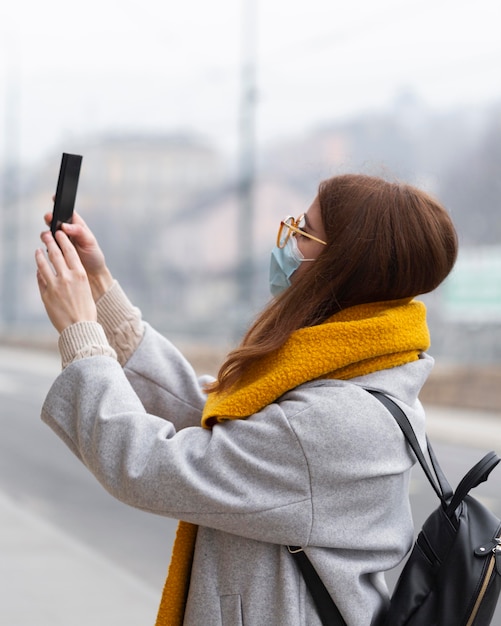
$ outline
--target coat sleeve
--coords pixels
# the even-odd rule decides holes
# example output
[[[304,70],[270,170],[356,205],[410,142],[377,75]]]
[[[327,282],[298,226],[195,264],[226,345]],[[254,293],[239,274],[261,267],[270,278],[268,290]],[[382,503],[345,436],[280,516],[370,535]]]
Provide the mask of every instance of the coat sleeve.
[[[127,376],[117,362],[109,357],[97,356],[77,361],[64,370],[53,385],[43,406],[42,417],[65,442],[110,493],[123,502],[144,510],[264,541],[301,545],[307,543],[312,525],[312,510],[308,465],[297,437],[279,406],[275,404],[246,420],[238,420],[215,426],[212,431],[196,426],[175,429],[176,413],[200,413],[200,395],[186,408],[185,390],[189,399],[194,382],[191,375],[184,370],[173,372],[167,367],[149,369],[149,380],[143,390],[157,386],[160,390],[150,406],[162,404],[161,416],[152,414],[144,405],[136,391],[142,384],[137,379],[133,388],[127,378],[141,370],[140,378],[144,378],[144,370],[137,362],[141,356],[140,350],[128,366]],[[179,384],[175,395],[158,383],[173,376]],[[172,347],[164,345],[157,349],[170,351]],[[163,361],[151,355],[152,363]]]
[[[146,323],[144,335],[138,347],[124,366],[125,375],[147,412],[173,422],[177,430],[190,426],[200,426],[202,412],[207,398],[202,385],[213,378],[207,377],[198,377],[189,362],[173,344]]]
[[[205,395],[202,390],[204,380],[198,378],[187,360],[170,342],[142,320],[141,311],[132,304],[116,280],[113,285],[97,302],[98,321],[104,330],[107,340],[116,353],[119,363],[123,366],[130,383],[149,412],[162,417],[165,406],[175,403],[176,427],[179,429],[185,426],[199,424],[201,416],[201,411],[205,403]]]

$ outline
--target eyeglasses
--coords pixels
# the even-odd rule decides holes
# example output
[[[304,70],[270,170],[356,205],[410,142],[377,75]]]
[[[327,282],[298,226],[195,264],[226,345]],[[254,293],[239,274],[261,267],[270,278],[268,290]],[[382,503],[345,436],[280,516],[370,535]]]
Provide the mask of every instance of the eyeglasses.
[[[277,244],[278,248],[284,248],[291,235],[299,234],[326,246],[327,243],[308,233],[303,230],[306,224],[305,215],[302,214],[296,219],[290,216],[281,222],[277,236]]]

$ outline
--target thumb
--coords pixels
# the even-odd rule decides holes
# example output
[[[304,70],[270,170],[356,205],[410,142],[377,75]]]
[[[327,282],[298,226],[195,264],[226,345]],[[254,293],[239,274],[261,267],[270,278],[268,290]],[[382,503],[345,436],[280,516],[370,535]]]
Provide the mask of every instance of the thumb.
[[[87,246],[93,243],[93,238],[89,234],[87,230],[83,228],[81,224],[75,223],[61,223],[61,230],[69,237],[70,237],[73,243],[81,247]]]

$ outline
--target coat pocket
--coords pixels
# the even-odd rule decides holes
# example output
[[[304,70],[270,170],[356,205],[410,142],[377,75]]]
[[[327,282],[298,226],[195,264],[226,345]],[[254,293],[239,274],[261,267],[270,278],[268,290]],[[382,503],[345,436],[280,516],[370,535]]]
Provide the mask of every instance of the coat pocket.
[[[222,626],[243,626],[241,599],[240,594],[228,595],[220,596],[220,601],[222,622]]]

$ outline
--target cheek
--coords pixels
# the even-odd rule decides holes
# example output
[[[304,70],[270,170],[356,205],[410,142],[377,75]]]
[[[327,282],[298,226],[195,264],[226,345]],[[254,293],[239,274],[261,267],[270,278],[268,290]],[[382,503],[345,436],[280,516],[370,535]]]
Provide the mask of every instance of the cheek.
[[[298,242],[298,247],[305,259],[316,259],[320,254],[324,246],[321,244],[305,237],[302,237]]]

